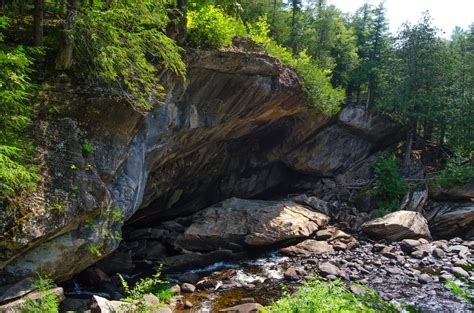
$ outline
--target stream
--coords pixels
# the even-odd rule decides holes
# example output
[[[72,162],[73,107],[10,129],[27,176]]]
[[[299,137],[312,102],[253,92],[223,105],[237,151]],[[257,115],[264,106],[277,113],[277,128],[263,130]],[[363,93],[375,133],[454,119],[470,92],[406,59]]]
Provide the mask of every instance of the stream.
[[[203,268],[197,268],[182,272],[164,273],[172,284],[190,283],[196,286],[196,292],[183,294],[174,298],[171,305],[174,312],[215,312],[241,303],[252,302],[268,305],[288,292],[292,293],[306,281],[320,273],[319,266],[328,261],[340,270],[340,277],[348,284],[361,284],[376,290],[383,299],[400,304],[412,306],[423,312],[472,312],[473,307],[450,291],[441,281],[449,274],[448,268],[454,265],[466,266],[473,263],[472,252],[463,250],[462,259],[458,247],[463,245],[468,246],[473,242],[459,242],[457,237],[454,241],[446,242],[446,258],[436,258],[430,255],[417,258],[404,254],[397,242],[377,243],[361,240],[359,245],[351,250],[337,251],[333,254],[288,257],[275,252],[266,252],[258,256],[237,262],[219,262]],[[107,293],[88,292],[76,283],[73,288],[66,286],[65,292],[68,297],[88,297],[92,294],[98,294],[107,297]],[[296,269],[297,277],[286,277],[285,271],[290,268]],[[451,279],[461,286],[468,287],[451,275]],[[186,301],[192,304],[192,308],[183,308]]]

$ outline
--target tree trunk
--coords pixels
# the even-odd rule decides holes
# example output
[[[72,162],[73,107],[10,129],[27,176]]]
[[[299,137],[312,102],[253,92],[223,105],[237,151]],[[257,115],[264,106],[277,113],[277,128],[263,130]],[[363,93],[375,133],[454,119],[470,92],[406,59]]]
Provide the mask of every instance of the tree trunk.
[[[413,142],[416,130],[416,120],[412,119],[409,123],[407,130],[407,134],[406,141],[404,156],[403,166],[405,169],[408,168],[411,162],[411,155],[413,144]]]
[[[34,45],[37,46],[42,46],[43,44],[43,31],[44,9],[44,0],[34,0]]]
[[[365,109],[368,110],[371,104],[373,95],[373,88],[371,83],[369,82],[368,86],[367,101],[366,99]]]
[[[75,43],[72,37],[68,32],[73,26],[77,15],[77,11],[79,4],[79,0],[68,0],[68,11],[65,22],[58,53],[56,60],[56,66],[55,66],[57,70],[67,70],[71,68],[73,61],[73,52]]]
[[[181,13],[177,26],[177,31],[178,35],[177,38],[177,42],[183,44],[186,39],[187,29],[186,24],[187,26],[187,0],[177,0],[177,8],[180,12]]]

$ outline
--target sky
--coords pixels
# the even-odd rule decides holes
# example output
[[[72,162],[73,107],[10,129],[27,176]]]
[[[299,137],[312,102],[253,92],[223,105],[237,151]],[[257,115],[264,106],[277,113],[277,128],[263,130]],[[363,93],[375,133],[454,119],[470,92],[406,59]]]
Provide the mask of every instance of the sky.
[[[469,25],[474,22],[474,0],[385,0],[386,13],[389,20],[391,33],[396,33],[400,26],[407,21],[414,24],[421,18],[421,12],[428,10],[433,19],[433,23],[437,28],[441,29],[440,35],[444,37],[450,37],[455,26],[459,26],[467,30]],[[363,4],[367,2],[371,4],[378,5],[382,0],[329,0],[328,3],[333,4],[345,13],[353,13]]]

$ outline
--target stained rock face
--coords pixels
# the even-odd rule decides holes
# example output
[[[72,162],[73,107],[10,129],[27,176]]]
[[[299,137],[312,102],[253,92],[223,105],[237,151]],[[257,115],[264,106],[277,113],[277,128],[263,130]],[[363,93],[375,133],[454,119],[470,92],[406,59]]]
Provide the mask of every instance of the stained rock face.
[[[330,218],[323,214],[312,211],[302,205],[289,201],[269,201],[247,200],[236,198],[232,198],[199,212],[193,218],[193,222],[177,240],[177,245],[185,249],[199,251],[208,251],[223,248],[234,249],[239,246],[262,246],[275,244],[287,240],[308,237],[322,227],[328,224]]]
[[[118,247],[124,222],[135,228],[154,227],[165,219],[191,214],[231,197],[251,198],[271,191],[288,189],[297,174],[331,177],[344,173],[398,139],[396,127],[352,106],[344,107],[337,118],[330,119],[314,112],[305,103],[300,81],[295,72],[267,55],[236,50],[232,51],[199,51],[188,54],[188,72],[186,85],[170,77],[165,78],[169,93],[162,103],[149,112],[137,112],[124,100],[111,96],[109,91],[99,88],[83,87],[62,76],[45,87],[44,107],[60,106],[61,112],[35,124],[35,137],[40,155],[42,182],[36,191],[25,195],[25,206],[0,218],[0,286],[14,283],[37,272],[47,273],[59,283],[95,263]],[[269,244],[283,238],[305,234],[316,226],[306,224],[307,229],[291,229],[292,235],[264,233],[245,237],[244,245]],[[95,153],[85,154],[80,145],[87,141],[95,146]],[[149,257],[156,259],[163,253],[159,247]],[[383,139],[370,133],[387,134]],[[238,241],[244,237],[237,232]]]
[[[472,202],[459,203],[455,202],[431,202],[426,209],[427,213],[425,215],[429,222],[430,228],[434,234],[439,237],[444,237],[446,238],[456,236],[474,236],[472,230],[474,227],[474,203]],[[472,233],[469,235],[469,230]]]
[[[399,240],[408,239],[431,238],[431,236],[427,221],[420,213],[411,211],[397,211],[392,213],[391,213],[384,216],[362,224],[361,228],[368,235],[377,239],[382,239]]]

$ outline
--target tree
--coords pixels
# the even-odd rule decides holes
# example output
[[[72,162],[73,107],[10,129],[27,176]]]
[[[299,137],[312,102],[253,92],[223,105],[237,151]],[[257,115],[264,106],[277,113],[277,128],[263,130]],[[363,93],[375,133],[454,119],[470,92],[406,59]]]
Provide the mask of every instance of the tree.
[[[385,35],[388,29],[386,20],[385,15],[385,9],[382,2],[374,11],[374,21],[372,29],[369,36],[371,42],[370,51],[368,57],[368,89],[367,93],[366,110],[370,107],[373,102],[374,95],[376,87],[377,79],[377,70],[381,56],[386,46]]]
[[[34,0],[34,45],[37,46],[42,46],[43,44],[43,34],[44,12],[44,0]]]
[[[301,0],[291,0],[291,10],[292,14],[291,21],[291,30],[290,45],[293,51],[293,54],[296,55],[298,51],[298,39],[297,41],[299,29],[298,24],[298,19],[301,9],[301,4],[302,6]]]
[[[388,29],[383,2],[378,7],[374,8],[368,4],[364,4],[356,13],[352,18],[351,25],[354,29],[355,35],[357,39],[357,52],[360,59],[360,64],[351,74],[349,85],[348,96],[351,97],[352,92],[356,92],[356,101],[360,102],[363,89],[367,96],[365,103],[367,109],[371,106],[376,96],[378,80],[378,74],[382,65],[384,57],[383,56],[388,46]]]
[[[79,5],[79,0],[68,0],[67,11],[68,12],[66,18],[64,22],[63,30],[61,35],[61,39],[55,66],[57,70],[66,70],[71,68],[73,61],[74,40],[71,33],[73,29],[75,21],[77,16],[77,12]]]
[[[381,82],[384,96],[377,102],[378,109],[391,115],[406,126],[406,143],[403,163],[406,168],[410,164],[413,142],[418,127],[424,123],[434,121],[439,115],[441,104],[444,98],[443,93],[443,73],[446,62],[445,52],[443,43],[437,35],[437,29],[432,26],[430,17],[426,11],[421,21],[413,26],[406,23],[398,35],[390,61],[384,69],[384,76]]]

